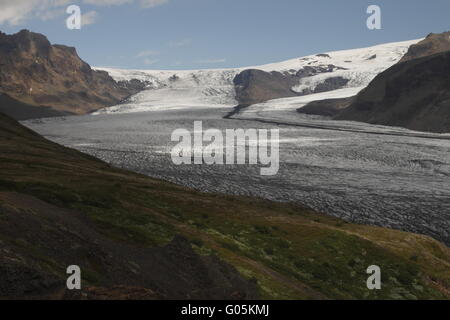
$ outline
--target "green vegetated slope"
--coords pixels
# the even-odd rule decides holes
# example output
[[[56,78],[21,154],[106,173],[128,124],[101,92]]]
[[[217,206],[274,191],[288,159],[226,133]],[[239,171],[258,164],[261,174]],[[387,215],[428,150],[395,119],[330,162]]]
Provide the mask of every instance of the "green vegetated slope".
[[[351,224],[292,204],[282,204],[250,198],[201,193],[183,187],[112,167],[94,158],[48,141],[5,116],[0,116],[0,228],[6,231],[0,235],[0,244],[9,248],[3,256],[11,256],[15,250],[20,253],[19,261],[27,261],[26,273],[41,272],[65,278],[66,261],[60,252],[79,252],[88,286],[100,286],[137,285],[138,274],[146,272],[145,259],[139,260],[138,255],[127,257],[134,249],[163,248],[177,235],[185,237],[197,253],[203,257],[216,256],[239,271],[242,276],[257,287],[257,296],[266,299],[447,299],[450,295],[450,250],[442,244],[426,236],[375,227]],[[367,267],[374,264],[380,266],[382,271],[382,290],[369,291],[366,287]],[[136,278],[128,278],[115,269],[107,265],[102,257],[107,255],[116,256],[119,264],[129,260],[130,274],[136,274]],[[170,269],[183,270],[188,264],[171,265],[170,258],[166,257],[156,276],[162,279],[171,279]],[[155,292],[156,297],[172,297],[183,288],[175,288],[164,295],[158,293],[165,283],[152,285],[154,280],[145,283],[144,287]],[[222,284],[245,288],[249,294],[238,298],[252,297],[250,285],[237,281],[230,271]],[[14,236],[13,232],[27,221],[26,214],[39,226]],[[65,235],[82,240],[85,226],[93,229],[88,237],[90,241],[79,241],[79,248],[74,248],[74,242],[64,240]],[[224,270],[225,265],[211,270],[218,262],[208,264],[192,273],[210,273],[216,279],[212,270]],[[32,204],[37,201],[48,210],[54,210],[54,217],[46,217]],[[64,224],[77,225],[65,220],[64,216],[77,218],[80,230],[75,232]],[[21,281],[22,277],[9,271],[1,277],[14,277]],[[190,288],[195,293],[203,288]],[[95,251],[112,252],[104,255]],[[16,219],[10,212],[17,212]],[[92,249],[86,248],[92,242]],[[176,249],[170,256],[176,256]],[[50,293],[53,287],[48,285]]]

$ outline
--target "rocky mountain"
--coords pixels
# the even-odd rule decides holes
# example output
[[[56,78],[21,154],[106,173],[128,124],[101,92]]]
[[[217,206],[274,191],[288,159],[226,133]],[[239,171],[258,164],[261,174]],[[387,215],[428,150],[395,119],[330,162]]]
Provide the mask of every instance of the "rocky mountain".
[[[429,34],[426,38],[416,44],[411,45],[404,57],[399,62],[411,61],[410,60],[435,54],[447,51],[450,51],[450,30],[449,32],[439,33],[437,34],[433,33]]]
[[[349,70],[349,69],[331,64],[314,66],[308,65],[298,69],[284,70],[283,72],[273,71],[268,72],[263,70],[253,69],[244,70],[235,77],[233,81],[235,86],[236,98],[240,106],[246,106],[280,98],[299,96],[335,90],[343,88],[350,82],[351,77],[338,76],[334,73],[339,70]],[[312,80],[316,75],[325,75],[324,77],[312,85],[302,85],[303,80]],[[331,59],[328,54],[320,54],[315,57]]]
[[[425,48],[427,43],[434,43],[435,39],[440,37],[431,36],[432,42],[427,41],[410,51],[404,61],[395,65],[379,75],[363,90],[358,94],[350,105],[336,116],[336,120],[351,120],[393,126],[399,126],[414,130],[446,133],[450,133],[450,51],[442,52],[419,58],[411,58],[417,55],[422,55],[427,53],[416,48]],[[446,45],[438,45],[440,49]]]
[[[243,71],[236,76],[233,81],[236,93],[236,99],[240,105],[249,105],[273,99],[299,95],[291,89],[298,83],[298,79],[294,76],[284,74],[275,71],[269,72],[256,69],[249,69]]]
[[[296,110],[301,113],[330,116],[337,120],[351,120],[383,125],[403,127],[414,130],[442,133],[450,133],[450,86],[449,77],[450,31],[439,34],[430,34],[424,39],[416,44],[411,45],[407,52],[399,62],[377,76],[357,96],[340,99],[334,99],[318,101],[314,101]]]
[[[0,104],[0,110],[12,115],[20,114],[20,120],[27,116],[31,118],[39,114],[50,115],[65,114],[69,113],[81,114],[119,103],[131,94],[136,93],[138,88],[132,87],[125,88],[117,83],[105,72],[92,70],[90,66],[79,58],[75,48],[59,45],[52,45],[44,35],[31,32],[27,30],[23,30],[15,34],[9,35],[0,32],[0,92],[15,100],[14,110],[10,110],[12,104]]]

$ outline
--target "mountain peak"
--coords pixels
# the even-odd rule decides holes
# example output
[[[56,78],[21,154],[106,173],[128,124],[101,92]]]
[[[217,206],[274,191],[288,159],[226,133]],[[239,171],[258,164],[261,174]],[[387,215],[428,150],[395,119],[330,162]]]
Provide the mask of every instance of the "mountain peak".
[[[108,74],[92,70],[90,66],[79,57],[75,48],[62,45],[52,45],[46,36],[24,29],[15,34],[9,35],[1,33],[0,38],[0,62],[2,66],[0,70],[0,93],[6,94],[13,99],[31,106],[45,106],[50,107],[59,112],[84,113],[104,107],[116,104],[134,92],[119,86]]]
[[[26,29],[23,29],[17,33],[10,35],[3,33],[0,34],[0,55],[3,59],[5,54],[12,55],[23,56],[24,54],[41,57],[47,59],[49,56],[51,48],[51,44],[46,36],[38,33],[34,33]]]
[[[411,46],[405,56],[401,60],[400,62],[403,62],[443,52],[450,51],[450,31],[440,33],[432,33],[428,34],[426,38],[416,44]]]

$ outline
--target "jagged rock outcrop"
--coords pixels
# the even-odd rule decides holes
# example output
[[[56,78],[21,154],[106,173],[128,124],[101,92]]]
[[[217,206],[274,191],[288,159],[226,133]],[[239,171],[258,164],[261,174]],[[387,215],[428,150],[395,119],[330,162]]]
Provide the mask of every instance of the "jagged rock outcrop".
[[[75,48],[59,45],[52,45],[44,35],[23,30],[15,34],[9,35],[0,32],[0,93],[6,94],[11,98],[26,105],[38,107],[45,106],[51,109],[50,113],[63,112],[67,113],[82,114],[118,103],[133,93],[137,92],[136,88],[122,86],[115,82],[106,72],[94,70],[78,56]],[[27,110],[20,110],[19,113],[23,113]],[[15,114],[7,112],[13,116]]]

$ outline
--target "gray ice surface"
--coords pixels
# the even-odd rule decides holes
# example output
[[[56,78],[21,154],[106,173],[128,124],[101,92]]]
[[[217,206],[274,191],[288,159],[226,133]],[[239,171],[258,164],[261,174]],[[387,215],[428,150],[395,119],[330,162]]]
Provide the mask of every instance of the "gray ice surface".
[[[26,121],[24,124],[55,142],[86,152],[116,166],[128,169],[204,191],[254,196],[279,201],[294,201],[323,212],[355,222],[395,228],[429,235],[450,245],[450,139],[423,138],[405,135],[400,136],[283,125],[248,120],[222,119],[229,109],[192,109],[187,110],[156,111],[141,113],[78,116]],[[169,152],[176,143],[170,141],[172,131],[178,128],[193,130],[193,120],[203,120],[203,129],[214,128],[222,129],[247,128],[280,128],[280,170],[276,176],[261,176],[259,165],[185,165],[177,166],[172,163]],[[373,131],[374,126],[359,124],[357,128],[367,126],[367,131]],[[330,121],[333,128],[339,128],[340,122]],[[383,130],[376,126],[377,131]]]

